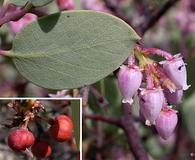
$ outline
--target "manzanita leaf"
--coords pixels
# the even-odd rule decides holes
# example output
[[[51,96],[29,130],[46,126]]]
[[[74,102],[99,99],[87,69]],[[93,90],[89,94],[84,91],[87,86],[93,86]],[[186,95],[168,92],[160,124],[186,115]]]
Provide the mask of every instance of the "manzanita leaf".
[[[13,4],[19,6],[23,6],[28,2],[30,2],[34,5],[32,6],[38,7],[43,6],[51,2],[52,1],[54,0],[8,0],[8,3]]]
[[[125,60],[132,49],[136,41],[140,39],[136,32],[131,27],[121,20],[111,15],[104,13],[92,11],[67,11],[60,13],[56,13],[40,19],[37,21],[32,23],[26,27],[18,34],[16,36],[13,42],[13,48],[11,54],[8,56],[12,57],[14,64],[21,74],[29,80],[38,85],[47,88],[54,89],[75,88],[94,83],[95,82],[105,77],[119,67],[121,63]]]

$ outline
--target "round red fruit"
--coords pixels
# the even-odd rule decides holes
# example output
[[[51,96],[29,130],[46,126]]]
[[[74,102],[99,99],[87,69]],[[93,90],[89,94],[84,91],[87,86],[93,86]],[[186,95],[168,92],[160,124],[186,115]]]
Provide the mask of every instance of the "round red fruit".
[[[35,139],[33,134],[31,133],[33,132],[31,132],[26,129],[19,129],[12,131],[9,136],[8,139],[8,144],[11,149],[15,151],[19,151],[24,150],[34,144]]]
[[[55,118],[54,122],[55,123],[51,126],[50,131],[51,136],[56,140],[60,142],[67,141],[65,140],[70,140],[72,136],[73,130],[73,125],[72,121],[68,116],[64,115],[59,115]]]
[[[50,144],[48,143],[44,140],[40,140],[40,141],[34,144],[31,148],[31,150],[34,156],[38,158],[45,158],[49,156],[51,154],[52,150]]]

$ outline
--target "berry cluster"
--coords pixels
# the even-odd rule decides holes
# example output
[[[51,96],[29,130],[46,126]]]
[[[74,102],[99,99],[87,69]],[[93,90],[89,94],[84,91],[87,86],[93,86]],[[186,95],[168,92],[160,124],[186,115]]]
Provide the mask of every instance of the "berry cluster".
[[[129,56],[128,60],[127,65],[122,65],[119,70],[118,75],[118,82],[121,93],[123,98],[122,102],[132,104],[134,100],[133,100],[138,90],[139,101],[140,107],[140,117],[148,126],[155,125],[156,130],[163,139],[168,139],[173,133],[177,123],[178,119],[176,110],[172,109],[173,105],[177,105],[181,102],[183,94],[183,90],[187,90],[190,86],[187,85],[187,80],[186,65],[183,60],[180,54],[174,56],[167,52],[154,48],[147,48],[149,49],[142,48],[137,44],[134,49],[134,53]],[[150,58],[150,55],[155,55],[161,56],[166,59],[164,61],[158,62]]]
[[[14,108],[17,113],[16,114],[15,118],[10,126],[13,127],[18,127],[19,129],[12,130],[8,137],[8,144],[11,149],[15,151],[23,151],[30,147],[32,152],[35,157],[39,158],[43,158],[47,157],[51,154],[52,150],[52,149],[50,145],[47,141],[42,138],[37,138],[37,141],[35,138],[33,134],[28,128],[28,124],[30,120],[33,120],[37,118],[40,119],[41,117],[37,114],[38,109],[43,109],[43,107],[39,101],[33,100],[29,100],[31,101],[25,101],[19,104],[17,100],[9,104],[9,108],[10,107]],[[47,119],[43,118],[41,119],[45,120],[51,125],[49,129],[49,135],[55,140],[59,142],[63,142],[71,139],[72,137],[73,129],[73,125],[72,121],[68,116],[64,115],[59,115],[52,119]]]

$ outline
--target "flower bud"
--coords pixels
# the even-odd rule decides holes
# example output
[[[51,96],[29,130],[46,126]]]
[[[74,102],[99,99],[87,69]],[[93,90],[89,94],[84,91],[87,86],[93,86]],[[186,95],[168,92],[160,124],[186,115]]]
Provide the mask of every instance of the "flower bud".
[[[33,132],[31,132],[26,129],[19,129],[12,131],[9,136],[8,139],[8,143],[9,147],[15,151],[19,151],[24,150],[34,144],[35,139],[33,134],[31,133]]]
[[[28,24],[36,20],[37,18],[37,16],[33,14],[29,13],[26,13],[28,14],[25,14],[22,18],[17,21],[11,21],[9,22],[9,26],[13,35],[15,35],[17,33],[24,27]]]
[[[165,97],[167,101],[167,102],[171,104],[176,105],[180,103],[181,103],[181,102],[183,95],[183,90],[180,89],[180,90],[177,89],[176,91],[171,93],[167,88],[165,89],[164,90]]]
[[[69,10],[74,9],[74,4],[73,0],[56,0],[56,2],[60,10]]]
[[[142,90],[139,96],[140,109],[140,113],[145,119],[145,124],[149,126],[156,123],[155,122],[155,121],[159,114],[163,106],[164,102],[164,95],[162,89],[158,89],[154,88],[155,89],[146,89]]]
[[[178,118],[175,110],[171,109],[165,109],[163,110],[162,110],[156,120],[156,124],[155,126],[158,133],[162,138],[166,140],[167,139],[172,135],[174,131],[178,121]]]
[[[176,86],[179,90],[180,89],[186,90],[191,86],[187,85],[187,73],[185,65],[186,65],[183,60],[182,57],[178,57],[180,56],[179,54],[175,56],[174,57],[173,59],[161,62],[162,65],[163,63],[163,69],[164,71],[170,79]]]
[[[139,88],[141,84],[142,80],[142,74],[140,70],[137,66],[129,67],[122,65],[120,68],[118,75],[118,80],[119,88],[123,98],[122,102],[124,103],[128,103],[132,104],[133,102],[133,98],[132,98],[136,92]]]

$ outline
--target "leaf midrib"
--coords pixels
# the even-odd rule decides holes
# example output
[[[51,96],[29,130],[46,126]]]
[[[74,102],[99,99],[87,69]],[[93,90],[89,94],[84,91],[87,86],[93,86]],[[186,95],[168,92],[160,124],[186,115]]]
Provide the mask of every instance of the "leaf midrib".
[[[58,49],[54,52],[36,52],[38,51],[34,52],[25,52],[25,54],[22,54],[12,51],[7,55],[6,56],[13,58],[32,58],[47,57],[49,55],[54,55],[59,54],[56,52],[61,52],[62,50],[63,49],[58,50]],[[71,47],[71,49],[67,48],[64,48],[64,52],[62,53],[72,52],[76,52],[82,50],[94,48],[98,46],[105,46],[103,45],[112,43],[116,42],[120,42],[121,44],[121,41],[129,41],[129,37],[128,39],[118,40],[113,40],[112,42],[112,40],[106,43],[107,42],[102,42],[95,45],[87,46],[79,48],[76,48],[74,51]],[[133,40],[131,41],[135,41],[137,40]]]

